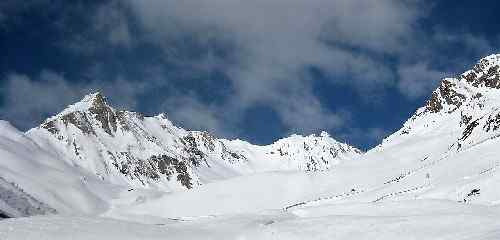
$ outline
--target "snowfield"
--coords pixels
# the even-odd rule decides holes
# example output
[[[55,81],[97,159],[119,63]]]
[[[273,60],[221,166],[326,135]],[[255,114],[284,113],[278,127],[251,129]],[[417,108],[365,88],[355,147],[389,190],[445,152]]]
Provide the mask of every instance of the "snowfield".
[[[98,217],[48,216],[3,220],[0,225],[0,239],[6,240],[17,239],[60,240],[82,240],[105,239],[109,240],[146,239],[254,239],[282,239],[286,240],[303,239],[452,239],[496,240],[500,238],[500,223],[498,219],[500,208],[459,204],[451,201],[435,200],[418,200],[414,201],[325,205],[327,206],[305,208],[287,212],[277,210],[250,214],[244,214],[200,217],[195,219],[174,220],[170,219],[156,219],[155,223],[148,224],[116,220]]]
[[[239,140],[218,139],[207,133],[186,130],[173,126],[164,114],[154,117],[145,117],[133,112],[117,111],[107,105],[104,97],[97,94],[90,95],[27,133],[22,133],[6,122],[0,120],[0,217],[12,217],[0,221],[0,239],[276,239],[500,239],[500,55],[492,55],[481,60],[473,69],[455,78],[445,78],[426,104],[416,112],[399,130],[388,137],[378,146],[365,153],[335,140],[326,134],[306,136],[293,135],[267,146],[258,146]]]

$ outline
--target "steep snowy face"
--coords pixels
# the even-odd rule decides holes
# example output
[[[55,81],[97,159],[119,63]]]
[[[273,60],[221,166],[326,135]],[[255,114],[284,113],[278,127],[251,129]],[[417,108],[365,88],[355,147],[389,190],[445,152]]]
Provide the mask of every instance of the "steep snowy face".
[[[249,167],[251,171],[255,172],[264,171],[275,171],[279,170],[288,171],[292,170],[309,171],[322,171],[330,169],[342,161],[347,161],[355,159],[361,156],[363,152],[356,148],[344,143],[340,143],[331,137],[324,131],[319,136],[314,134],[307,136],[298,135],[294,134],[286,138],[280,139],[269,145],[261,146],[253,145],[241,140],[221,140],[234,153],[250,161],[247,166],[237,169],[240,171]]]
[[[258,146],[239,140],[233,141],[216,138],[206,132],[184,130],[173,125],[164,114],[153,117],[146,117],[139,113],[116,110],[107,104],[106,98],[101,93],[95,93],[86,96],[79,102],[69,106],[59,114],[46,120],[38,127],[28,131],[27,135],[40,145],[55,151],[71,164],[87,170],[104,180],[114,183],[136,186],[152,186],[169,190],[195,187],[203,183],[240,175],[264,171],[287,170],[325,170],[330,168],[341,160],[353,158],[362,153],[356,148],[337,142],[325,133],[320,136],[310,136],[304,137],[295,135],[267,146]]]
[[[481,59],[472,69],[454,78],[445,78],[437,89],[432,94],[426,105],[418,110],[404,125],[402,129],[397,132],[384,141],[384,145],[390,142],[399,142],[410,137],[415,136],[447,134],[453,135],[453,141],[448,143],[450,148],[460,149],[466,146],[471,146],[491,138],[498,137],[500,125],[500,54],[495,54]]]
[[[424,106],[418,109],[414,115],[404,123],[402,128],[388,137],[378,146],[367,152],[363,157],[363,164],[356,166],[347,166],[350,172],[347,178],[358,172],[365,172],[371,174],[370,178],[361,177],[352,184],[354,189],[362,188],[365,193],[359,195],[374,202],[389,199],[414,198],[418,197],[441,198],[465,202],[497,203],[500,198],[497,192],[500,176],[498,172],[500,165],[497,148],[500,134],[500,55],[496,54],[482,59],[471,70],[452,78],[445,78]],[[342,165],[336,168],[336,173],[342,173]]]
[[[48,119],[38,127],[29,131],[27,135],[43,146],[56,151],[72,164],[83,168],[102,178],[118,184],[145,185],[156,185],[171,188],[190,188],[199,183],[190,166],[196,164],[184,147],[180,139],[186,132],[172,125],[164,115],[153,117],[145,117],[139,113],[124,111],[118,111],[108,105],[104,96],[98,92],[84,97],[81,101],[70,106],[57,115]]]
[[[274,156],[278,154],[292,164],[298,169],[310,171],[327,170],[336,164],[343,160],[352,159],[363,153],[360,150],[344,143],[340,143],[329,136],[327,132],[322,132],[319,136],[313,135],[308,136],[292,135],[293,136],[278,141],[269,146],[270,149],[269,154]],[[297,161],[298,158],[302,161]]]

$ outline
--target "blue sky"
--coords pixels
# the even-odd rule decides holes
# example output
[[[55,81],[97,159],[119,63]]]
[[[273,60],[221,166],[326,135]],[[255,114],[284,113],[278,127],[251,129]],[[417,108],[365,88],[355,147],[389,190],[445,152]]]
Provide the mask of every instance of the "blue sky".
[[[247,1],[225,0],[155,0],[63,1],[35,0],[27,1],[5,0],[0,2],[0,117],[23,130],[33,127],[91,91],[101,90],[115,106],[149,114],[164,112],[177,124],[189,129],[206,130],[220,137],[245,139],[257,144],[265,144],[293,133],[308,134],[326,130],[334,137],[364,149],[374,146],[386,135],[398,129],[417,108],[423,105],[442,77],[456,75],[471,67],[480,57],[499,52],[500,4],[495,1],[469,1],[377,0],[263,0]]]

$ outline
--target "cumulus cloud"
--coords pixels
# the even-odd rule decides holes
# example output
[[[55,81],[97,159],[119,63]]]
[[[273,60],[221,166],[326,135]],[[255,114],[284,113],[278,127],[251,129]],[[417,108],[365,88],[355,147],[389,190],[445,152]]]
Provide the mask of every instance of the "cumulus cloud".
[[[378,53],[393,53],[401,50],[412,35],[413,24],[419,17],[419,11],[412,2],[404,1],[383,0],[375,2],[366,0],[311,0],[234,1],[226,0],[204,1],[145,0],[147,1],[128,1],[131,10],[150,35],[148,40],[163,47],[166,55],[178,56],[176,46],[178,39],[195,38],[196,43],[205,48],[220,44],[230,52],[221,57],[209,53],[201,56],[200,62],[207,63],[206,59],[224,64],[221,68],[228,77],[234,90],[229,102],[223,104],[218,108],[228,112],[240,112],[256,104],[264,104],[276,111],[285,125],[292,129],[307,132],[321,128],[334,128],[342,126],[343,122],[338,114],[323,106],[312,90],[313,79],[308,76],[309,67],[314,67],[325,73],[333,84],[345,86],[354,86],[365,95],[394,83],[394,77],[391,70],[366,54],[345,49],[352,47]]]
[[[2,81],[6,82],[0,92],[4,98],[3,106],[0,109],[0,118],[10,121],[18,127],[22,129],[26,129],[40,123],[47,117],[64,109],[66,106],[79,100],[85,95],[91,92],[102,91],[112,100],[116,101],[118,106],[132,108],[137,105],[137,99],[135,95],[143,89],[143,85],[139,84],[134,84],[121,78],[104,82],[96,80],[91,82],[75,83],[71,83],[62,75],[49,70],[43,70],[36,77],[31,77],[23,74],[11,73]]]
[[[28,76],[20,74],[10,74],[7,78],[6,86],[2,89],[5,101],[4,106],[1,110],[2,118],[13,121],[14,124],[24,128],[33,125],[33,122],[40,122],[43,118],[42,114],[52,113],[56,109],[61,109],[65,106],[63,104],[73,101],[79,94],[65,81],[61,75],[48,71],[42,71],[38,77],[38,81],[34,81]]]
[[[454,33],[440,27],[435,27],[431,35],[425,37],[426,41],[415,43],[412,47],[412,52],[413,56],[406,58],[407,62],[401,63],[397,68],[398,80],[397,87],[402,94],[411,100],[428,96],[437,86],[441,82],[443,78],[453,76],[465,70],[480,58],[495,52],[495,48],[490,40],[484,36],[472,34],[468,32],[464,32]]]
[[[224,136],[234,136],[235,132],[231,128],[232,125],[229,121],[229,113],[222,116],[217,115],[224,112],[220,111],[216,105],[208,105],[196,99],[196,96],[188,95],[176,95],[168,98],[163,104],[161,108],[166,110],[169,118],[174,121],[182,123],[190,129],[193,130],[204,130]],[[227,120],[228,122],[223,123],[223,120]]]
[[[131,46],[132,40],[129,24],[126,14],[122,9],[119,2],[115,1],[111,1],[111,2],[99,7],[96,12],[93,18],[93,24],[96,31],[102,32],[102,35],[107,36],[107,40],[114,46],[126,47],[127,48]]]
[[[66,79],[63,75],[46,70],[38,75],[7,74],[4,90],[5,105],[0,114],[17,118],[26,126],[32,125],[40,113],[52,113],[77,99],[92,89],[102,89],[119,105],[130,107],[148,104],[150,112],[166,111],[171,118],[192,129],[204,129],[228,137],[236,136],[244,121],[245,113],[257,105],[268,108],[279,117],[280,124],[293,132],[308,133],[323,129],[350,135],[352,139],[378,139],[386,132],[382,129],[355,129],[349,120],[350,112],[338,111],[338,106],[325,105],[316,94],[317,72],[330,88],[353,88],[364,105],[386,91],[398,90],[409,99],[415,101],[428,94],[446,73],[456,71],[435,65],[441,58],[439,49],[448,45],[461,46],[472,54],[482,54],[493,49],[491,42],[482,37],[469,34],[451,34],[436,28],[423,29],[417,24],[427,15],[421,0],[260,0],[248,1],[226,0],[128,0],[124,1],[110,0],[103,3],[83,4],[72,4],[57,24],[62,32],[68,33],[61,45],[70,50],[80,63],[84,79]],[[9,9],[27,9],[31,4],[7,0]],[[23,99],[23,94],[30,94],[32,99],[43,99],[39,103]],[[50,94],[52,89],[62,93],[56,98]],[[83,29],[73,22],[85,25]]]
[[[446,76],[446,73],[439,71],[431,69],[428,64],[424,63],[416,63],[416,64],[400,66],[398,72],[400,79],[398,83],[398,87],[401,93],[411,98],[415,98],[424,96],[428,96],[430,92],[437,87],[442,78]]]

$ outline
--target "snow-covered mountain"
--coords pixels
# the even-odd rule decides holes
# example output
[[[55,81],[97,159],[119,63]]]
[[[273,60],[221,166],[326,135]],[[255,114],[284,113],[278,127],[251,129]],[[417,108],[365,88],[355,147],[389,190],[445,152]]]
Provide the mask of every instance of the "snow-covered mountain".
[[[190,188],[212,181],[257,172],[283,170],[301,170],[312,171],[329,169],[340,161],[354,158],[360,155],[361,151],[351,146],[336,141],[325,132],[318,136],[304,136],[294,135],[267,146],[256,146],[244,141],[219,139],[206,132],[188,131],[175,126],[167,119],[166,114],[150,117],[134,112],[116,110],[107,103],[105,97],[99,92],[85,96],[81,101],[69,106],[60,113],[48,119],[39,127],[29,130],[25,135],[44,148],[54,150],[63,159],[71,164],[87,170],[99,177],[112,183],[125,184],[138,187],[151,185],[165,190]]]
[[[385,140],[385,145],[395,139],[399,139],[404,140],[413,136],[426,134],[461,133],[454,138],[450,146],[458,150],[475,145],[498,136],[500,124],[500,54],[495,54],[481,59],[472,69],[454,78],[445,78],[437,89],[433,92],[431,97],[425,106],[421,108],[405,123],[403,128]],[[406,137],[398,137],[401,135],[406,135]]]
[[[402,128],[385,139],[381,144],[362,155],[358,161],[342,161],[330,171],[307,174],[302,173],[286,174],[262,174],[239,178],[234,178],[207,185],[200,189],[176,195],[167,195],[133,206],[118,207],[120,214],[126,213],[130,215],[146,213],[156,217],[201,216],[208,216],[220,214],[243,213],[280,208],[301,215],[309,211],[319,212],[333,208],[338,204],[369,203],[431,199],[439,199],[461,204],[468,203],[490,206],[498,205],[500,201],[500,162],[498,146],[500,145],[500,129],[498,125],[500,102],[499,74],[500,64],[500,55],[492,55],[481,60],[472,70],[453,78],[444,79],[424,106],[418,109],[412,117],[405,122]],[[204,199],[204,206],[192,207],[197,199]],[[186,203],[185,207],[178,206],[174,209],[167,207],[181,202]],[[261,194],[259,198],[252,198],[257,193]]]
[[[445,199],[462,202],[470,202],[490,205],[500,203],[500,175],[498,171],[500,167],[499,149],[500,135],[500,53],[482,58],[472,69],[454,77],[443,79],[424,106],[420,108],[404,124],[402,128],[389,136],[379,145],[364,154],[361,161],[343,163],[336,166],[332,179],[334,183],[328,186],[332,192],[318,196],[317,200],[329,202],[358,201],[376,201],[427,198]]]
[[[210,214],[240,212],[243,207],[239,204],[252,196],[258,182],[267,182],[265,186],[259,185],[259,191],[265,195],[270,195],[279,188],[281,197],[255,199],[245,207],[252,209],[273,209],[280,206],[290,210],[324,205],[357,202],[376,202],[398,200],[431,199],[443,199],[459,202],[492,205],[500,203],[500,176],[499,172],[500,162],[498,147],[500,143],[500,130],[497,122],[500,105],[499,73],[500,55],[493,55],[480,60],[472,70],[453,78],[444,79],[424,106],[418,109],[412,117],[405,122],[402,128],[388,137],[378,146],[368,151],[357,161],[342,161],[331,171],[316,173],[305,176],[299,173],[295,175],[257,175],[246,178],[231,179],[206,186],[203,191],[191,191],[175,196],[168,196],[125,210],[132,213],[145,212],[149,209],[155,209],[154,216],[212,215]],[[179,201],[189,202],[200,198],[205,199],[206,203],[203,208],[193,208],[189,203],[184,210],[163,208]],[[217,200],[222,196],[226,196],[223,204]],[[227,194],[219,189],[229,190],[234,194]],[[248,190],[240,185],[251,186]],[[300,186],[299,192],[294,186]]]
[[[364,225],[360,238],[369,237],[401,237],[396,229],[425,238],[451,238],[498,239],[500,226],[497,221],[500,201],[500,149],[500,53],[481,59],[472,69],[458,76],[444,79],[425,104],[397,131],[388,137],[378,146],[363,154],[355,148],[336,141],[326,133],[308,136],[293,135],[266,146],[257,146],[244,141],[219,139],[205,132],[189,131],[174,126],[163,113],[151,118],[137,113],[117,110],[107,105],[105,97],[98,93],[92,94],[44,122],[41,126],[22,133],[5,122],[0,122],[0,155],[4,160],[0,161],[0,190],[23,200],[21,205],[14,205],[0,197],[0,214],[9,215],[27,209],[35,213],[83,213],[150,224],[168,225],[168,229],[149,226],[159,239],[167,233],[174,239],[206,239],[209,235],[215,238],[307,239],[312,236],[328,239],[344,230],[347,239]],[[111,226],[130,226],[124,222],[69,218],[75,222],[89,225],[106,232],[101,223]],[[34,220],[35,225],[53,221],[61,225],[66,217]],[[7,226],[23,229],[24,222],[18,221]],[[39,229],[37,234],[47,234]]]

